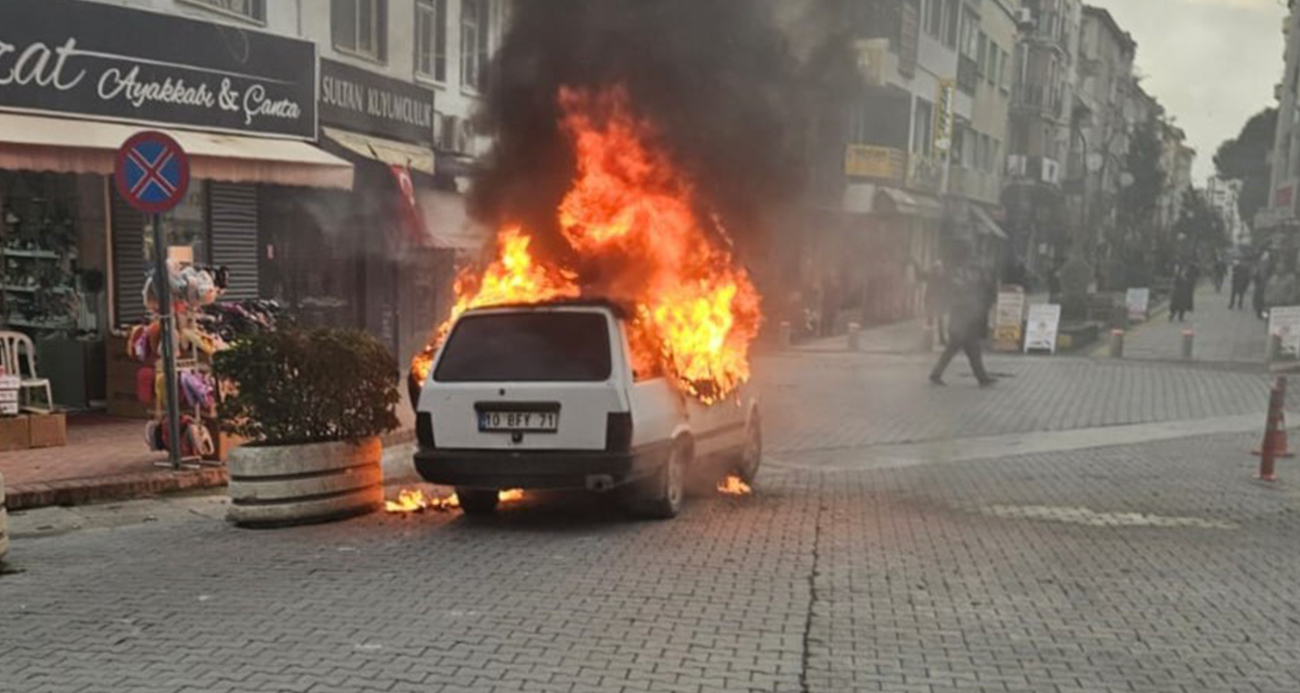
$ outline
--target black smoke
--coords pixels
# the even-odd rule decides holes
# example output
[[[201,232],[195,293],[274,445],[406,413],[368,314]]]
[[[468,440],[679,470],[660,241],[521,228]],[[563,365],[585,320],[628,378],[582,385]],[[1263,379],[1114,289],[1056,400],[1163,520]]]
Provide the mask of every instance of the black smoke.
[[[810,129],[832,93],[847,99],[854,76],[845,36],[825,11],[834,2],[764,0],[516,0],[511,23],[491,70],[491,86],[476,125],[496,142],[470,195],[471,213],[491,226],[520,222],[537,236],[542,249],[561,253],[555,210],[573,180],[575,163],[559,121],[557,95],[562,86],[597,90],[621,84],[628,91],[633,110],[655,123],[660,141],[656,142],[690,178],[700,199],[702,218],[717,217],[740,246],[756,243],[768,228],[772,210],[797,198],[807,178]]]

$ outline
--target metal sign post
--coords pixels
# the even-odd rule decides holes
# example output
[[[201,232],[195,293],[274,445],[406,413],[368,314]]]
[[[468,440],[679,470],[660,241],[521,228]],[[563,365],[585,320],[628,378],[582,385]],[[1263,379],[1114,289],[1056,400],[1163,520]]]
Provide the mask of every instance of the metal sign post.
[[[174,470],[180,467],[181,438],[176,361],[175,326],[170,296],[170,280],[167,265],[168,248],[160,214],[174,208],[184,197],[188,188],[190,174],[188,158],[175,140],[162,132],[144,131],[129,138],[118,151],[115,170],[115,179],[118,191],[134,208],[151,216],[153,228],[154,271],[154,287],[157,295],[162,335],[161,346],[165,379],[169,460]]]

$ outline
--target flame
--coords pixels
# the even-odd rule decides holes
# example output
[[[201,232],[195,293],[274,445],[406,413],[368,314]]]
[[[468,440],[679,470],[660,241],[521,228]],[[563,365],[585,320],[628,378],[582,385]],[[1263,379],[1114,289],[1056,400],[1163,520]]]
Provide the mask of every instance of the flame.
[[[497,237],[497,258],[480,274],[467,269],[459,274],[454,283],[456,301],[447,320],[440,325],[432,342],[412,360],[411,375],[420,385],[426,381],[437,346],[443,341],[455,319],[467,310],[476,307],[520,303],[535,303],[562,298],[571,298],[579,295],[574,274],[570,271],[539,264],[528,250],[532,239],[517,226],[504,229]]]
[[[437,497],[425,494],[422,489],[414,488],[405,488],[400,490],[397,500],[386,500],[385,505],[385,510],[390,513],[401,513],[406,514],[423,512],[427,510],[448,511],[461,508],[458,496],[454,493],[444,497]],[[511,503],[521,501],[524,497],[524,491],[520,489],[506,489],[498,492],[498,500],[502,503]]]
[[[522,227],[508,226],[498,234],[495,259],[480,272],[464,271],[455,282],[456,302],[449,319],[435,333],[434,343],[412,361],[412,376],[424,383],[435,350],[455,318],[469,308],[509,303],[537,303],[581,296],[598,296],[628,307],[632,321],[629,329],[633,366],[639,374],[669,375],[678,388],[709,405],[723,400],[750,377],[749,350],[761,323],[760,298],[746,271],[735,261],[726,231],[716,219],[701,216],[701,202],[693,185],[663,150],[655,149],[656,131],[652,123],[634,116],[626,89],[616,87],[597,92],[564,88],[560,90],[561,126],[570,141],[577,162],[575,179],[556,211],[559,228],[572,253],[567,266],[534,258],[529,251],[530,236]]]
[[[733,474],[728,476],[718,484],[717,489],[721,494],[740,496],[752,494],[752,488],[738,476]]]

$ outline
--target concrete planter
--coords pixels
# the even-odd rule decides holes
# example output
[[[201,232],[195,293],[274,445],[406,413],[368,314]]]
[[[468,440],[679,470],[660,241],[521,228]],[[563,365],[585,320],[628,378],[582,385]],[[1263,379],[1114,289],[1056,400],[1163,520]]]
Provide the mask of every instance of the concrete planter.
[[[3,562],[9,548],[9,539],[7,521],[7,512],[5,500],[6,493],[3,474],[0,474],[0,562]]]
[[[379,508],[383,503],[382,444],[377,436],[356,442],[336,442],[283,446],[243,446],[232,450],[227,463],[230,475],[229,492],[232,502],[226,518],[241,526],[280,526],[328,521],[370,513]]]

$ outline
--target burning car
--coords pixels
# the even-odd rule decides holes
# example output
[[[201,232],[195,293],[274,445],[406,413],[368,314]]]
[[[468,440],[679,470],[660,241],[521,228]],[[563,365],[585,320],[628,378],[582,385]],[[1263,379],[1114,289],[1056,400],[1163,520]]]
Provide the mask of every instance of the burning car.
[[[629,315],[613,303],[589,300],[561,300],[538,304],[496,306],[466,310],[455,321],[433,361],[418,396],[416,469],[429,482],[453,486],[465,513],[486,513],[496,509],[499,489],[583,489],[599,492],[623,489],[632,508],[646,517],[674,518],[683,505],[688,474],[728,470],[750,484],[760,465],[762,438],[758,402],[744,385],[709,406],[682,391],[662,369],[637,365]]]

